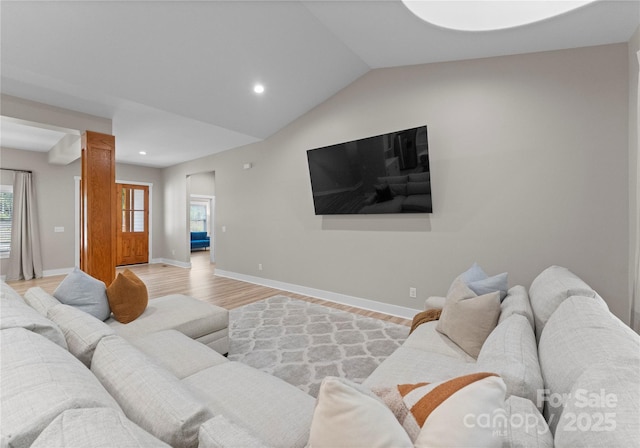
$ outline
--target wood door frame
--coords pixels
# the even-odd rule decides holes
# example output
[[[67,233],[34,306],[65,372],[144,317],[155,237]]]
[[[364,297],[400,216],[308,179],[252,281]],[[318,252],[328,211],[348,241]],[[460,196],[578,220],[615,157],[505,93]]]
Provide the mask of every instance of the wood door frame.
[[[127,184],[132,185],[147,186],[149,191],[148,230],[149,237],[148,246],[148,263],[150,264],[156,262],[153,258],[153,251],[152,247],[153,235],[153,183],[136,181],[131,181],[116,179],[115,184]],[[75,199],[75,266],[79,266],[80,260],[80,184],[81,176],[74,176],[75,189],[74,193]]]

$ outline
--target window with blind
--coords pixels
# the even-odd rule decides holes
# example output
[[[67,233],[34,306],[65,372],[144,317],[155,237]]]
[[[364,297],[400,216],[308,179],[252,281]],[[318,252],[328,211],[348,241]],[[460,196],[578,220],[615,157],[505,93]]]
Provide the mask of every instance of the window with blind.
[[[5,258],[9,256],[11,243],[11,232],[13,212],[13,187],[8,185],[0,185],[0,257]]]
[[[190,207],[190,231],[194,232],[197,231],[208,231],[207,219],[209,214],[209,207],[208,203],[200,202],[191,202]]]

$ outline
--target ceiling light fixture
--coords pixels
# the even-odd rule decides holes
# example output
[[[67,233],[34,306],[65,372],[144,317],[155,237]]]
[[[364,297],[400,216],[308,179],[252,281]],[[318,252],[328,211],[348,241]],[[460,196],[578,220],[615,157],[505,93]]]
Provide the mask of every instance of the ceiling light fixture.
[[[261,94],[265,91],[265,87],[261,84],[260,85],[259,83],[254,85],[253,90],[256,94]]]
[[[146,155],[147,154],[146,151],[139,151],[139,154],[142,155]]]
[[[537,22],[563,14],[586,5],[597,0],[587,0],[579,1],[567,0],[563,1],[555,0],[472,0],[450,1],[424,0],[402,0],[405,6],[414,14],[421,19],[439,27],[463,31],[487,31],[511,28],[525,25]]]

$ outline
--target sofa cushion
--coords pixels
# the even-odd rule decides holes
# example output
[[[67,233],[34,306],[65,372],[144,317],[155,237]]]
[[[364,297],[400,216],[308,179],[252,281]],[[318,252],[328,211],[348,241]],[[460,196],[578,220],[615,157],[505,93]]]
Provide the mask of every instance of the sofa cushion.
[[[529,290],[530,301],[534,316],[536,337],[537,341],[540,341],[540,336],[549,318],[563,301],[572,296],[596,297],[596,293],[580,278],[566,268],[558,266],[551,266],[539,274],[532,283]]]
[[[44,316],[47,316],[48,309],[60,303],[57,299],[39,287],[33,287],[28,289],[24,296],[24,301],[37,311]]]
[[[508,395],[515,395],[536,402],[538,391],[543,388],[543,382],[539,364],[535,336],[530,324],[524,316],[514,314],[499,324],[486,340],[478,356],[477,370],[482,371],[496,372],[506,382]]]
[[[78,408],[96,408],[105,407],[120,410],[119,406],[87,368],[67,351],[40,335],[22,328],[2,329],[0,341],[0,400],[2,404],[0,419],[0,432],[2,436],[2,446],[21,447],[29,446],[48,425],[64,410]]]
[[[66,276],[54,291],[53,296],[62,303],[79,308],[81,310],[90,314],[103,321],[107,319],[111,314],[110,310],[104,282],[90,276],[76,267],[73,271]]]
[[[94,408],[90,409],[74,409],[66,410],[55,419],[49,425],[38,437],[30,448],[74,447],[91,448],[110,448],[117,447],[140,448],[171,448],[167,444],[157,439],[137,426],[127,418],[122,412],[107,408]]]
[[[476,362],[466,362],[457,358],[410,347],[406,347],[405,343],[384,360],[362,383],[370,388],[392,384],[425,382],[436,382],[464,374],[477,372]],[[468,358],[473,361],[473,357]],[[416,331],[422,327],[421,325]]]
[[[177,330],[194,339],[199,338],[208,334],[228,327],[228,310],[210,304],[185,295],[177,294],[170,295],[150,300],[147,307],[141,316],[129,323],[123,324],[112,318],[106,321],[118,334],[126,339],[130,339],[154,332],[171,329]]]
[[[91,366],[91,370],[120,405],[128,417],[134,422],[158,438],[174,447],[197,447],[198,427],[213,416],[203,402],[199,400],[173,376],[119,336],[109,336],[102,339],[96,348]]]
[[[58,326],[53,322],[42,315],[25,303],[15,290],[2,281],[0,291],[0,329],[17,328],[23,328],[43,336],[67,350],[67,344],[64,335]]]
[[[423,172],[419,173],[412,173],[408,175],[408,181],[411,182],[426,182],[430,181],[430,172]]]
[[[408,176],[406,175],[401,175],[397,176],[392,176],[378,177],[376,181],[380,184],[406,184],[408,181]]]
[[[587,368],[575,382],[566,402],[555,432],[555,446],[558,448],[582,446],[605,447],[640,447],[640,362],[629,365],[611,365],[600,364]]]
[[[546,388],[549,394],[569,394],[579,377],[588,369],[594,366],[601,366],[612,370],[626,367],[636,367],[640,365],[640,336],[623,323],[609,311],[601,297],[588,297],[572,296],[564,301],[549,319],[542,333],[538,347],[540,364]],[[549,400],[545,407],[545,416],[554,432],[560,416],[562,409]]]
[[[99,341],[104,337],[114,334],[114,331],[106,324],[93,316],[78,309],[64,304],[59,304],[50,308],[48,312],[48,317],[60,327],[65,337],[69,351],[89,368],[94,351]]]
[[[201,343],[194,340],[175,330],[165,330],[130,340],[132,344],[160,365],[169,371],[180,380],[207,368],[230,361],[222,355]]]
[[[503,438],[503,447],[516,448],[554,448],[554,442],[553,437],[546,421],[532,402],[527,399],[512,395],[505,402],[505,420],[495,417],[491,420],[496,426],[495,430],[501,434]]]
[[[535,328],[535,322],[527,290],[524,286],[516,285],[508,290],[508,294],[501,304],[501,311],[498,323],[499,324],[511,316],[515,314],[524,316],[527,319],[533,331]]]
[[[241,426],[268,446],[287,448],[304,447],[308,439],[314,404],[314,398],[294,386],[278,378],[238,362],[227,362],[201,371],[182,380],[183,384],[190,388],[197,396],[206,401],[208,407],[217,415],[223,415],[230,421]]]
[[[473,357],[477,357],[485,340],[497,324],[500,312],[500,295],[498,291],[478,296],[468,287],[462,279],[458,279],[448,295],[439,321],[436,330],[447,336],[468,354]]]
[[[200,426],[198,448],[226,448],[230,447],[247,448],[268,448],[260,440],[247,432],[244,428],[229,421],[222,415],[217,415]]]
[[[445,355],[464,362],[474,362],[475,358],[468,354],[462,349],[446,335],[436,330],[438,324],[438,320],[428,322],[424,323],[415,328],[402,345],[402,347],[419,349],[427,353]]]
[[[124,271],[118,274],[115,280],[111,283],[107,289],[107,294],[109,305],[115,319],[124,324],[131,322],[140,316],[144,311],[148,304],[148,294],[147,287],[137,275],[129,269],[125,269]]]
[[[431,187],[429,181],[423,182],[411,182],[411,181],[407,183],[407,195],[417,195],[422,194],[427,195],[431,193]]]
[[[402,212],[432,212],[432,199],[430,194],[413,194],[403,199],[402,206]]]

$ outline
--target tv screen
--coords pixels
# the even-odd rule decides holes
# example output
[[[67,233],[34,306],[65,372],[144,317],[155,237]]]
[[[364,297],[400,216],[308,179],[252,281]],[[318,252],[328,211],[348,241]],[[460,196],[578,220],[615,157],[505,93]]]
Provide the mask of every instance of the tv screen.
[[[432,213],[431,187],[427,130],[427,126],[423,126],[324,147],[308,150],[307,154],[314,205],[316,215],[410,213]]]

